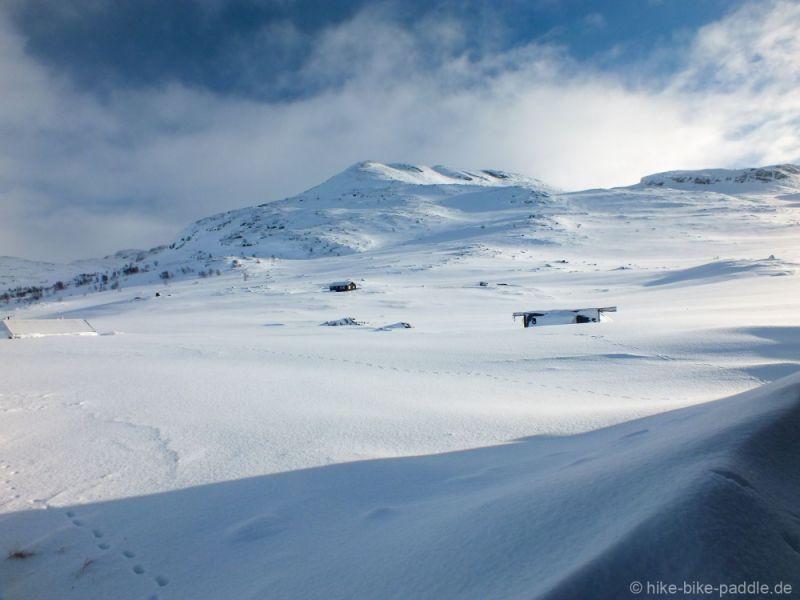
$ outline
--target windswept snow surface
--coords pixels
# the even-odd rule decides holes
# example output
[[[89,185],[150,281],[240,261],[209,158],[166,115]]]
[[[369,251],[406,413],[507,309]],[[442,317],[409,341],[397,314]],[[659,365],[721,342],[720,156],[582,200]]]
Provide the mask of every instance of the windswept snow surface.
[[[793,176],[703,184],[657,185],[566,193],[516,175],[363,162],[300,196],[199,221],[172,246],[140,255],[156,268],[121,278],[119,291],[69,286],[39,303],[6,305],[14,318],[87,318],[101,335],[0,341],[0,598],[118,599],[329,598],[630,598],[630,583],[693,581],[719,586],[749,580],[800,587],[800,483],[796,458],[800,413],[800,242],[800,188]],[[511,313],[543,307],[570,308],[617,305],[619,309],[607,323],[524,329]],[[360,286],[354,292],[330,293],[328,282],[350,278]],[[48,277],[26,262],[10,262],[39,281]],[[321,327],[346,317],[366,326]]]

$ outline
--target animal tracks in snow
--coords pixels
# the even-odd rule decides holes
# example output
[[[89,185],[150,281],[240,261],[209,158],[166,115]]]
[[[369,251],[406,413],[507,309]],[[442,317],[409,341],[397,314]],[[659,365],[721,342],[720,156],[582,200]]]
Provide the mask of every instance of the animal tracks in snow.
[[[114,547],[112,543],[106,539],[106,534],[101,528],[92,528],[90,531],[92,538],[97,544],[97,548],[105,553],[112,551]],[[64,515],[74,527],[83,529],[86,525],[86,521],[80,517],[75,510],[66,510]],[[133,575],[140,576],[146,575],[148,571],[144,565],[140,563],[135,563],[129,570]],[[153,575],[153,582],[157,588],[162,588],[168,585],[170,580],[166,577],[159,574]],[[122,549],[120,552],[121,556],[126,560],[126,564],[130,565],[130,561],[137,557],[137,553],[129,549]],[[148,600],[158,600],[157,594],[152,594]]]
[[[14,482],[14,478],[19,473],[10,464],[3,462],[0,465],[0,482],[2,482],[2,497],[0,497],[0,504],[6,504],[19,499],[20,495]]]

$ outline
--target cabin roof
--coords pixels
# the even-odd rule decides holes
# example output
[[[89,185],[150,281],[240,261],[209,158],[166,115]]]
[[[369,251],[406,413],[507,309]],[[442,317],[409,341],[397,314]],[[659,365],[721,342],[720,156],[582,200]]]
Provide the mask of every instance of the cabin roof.
[[[332,287],[336,287],[345,286],[355,283],[351,280],[345,280],[341,281],[338,281],[330,283],[331,288]]]
[[[79,319],[8,319],[0,321],[11,337],[33,337],[49,335],[90,334],[96,334],[96,330],[85,320]]]
[[[569,313],[567,312],[577,313],[585,311],[612,312],[617,312],[617,306],[612,306],[610,307],[591,307],[587,308],[565,309],[530,310],[512,313],[514,317],[529,315],[542,315],[550,313]]]

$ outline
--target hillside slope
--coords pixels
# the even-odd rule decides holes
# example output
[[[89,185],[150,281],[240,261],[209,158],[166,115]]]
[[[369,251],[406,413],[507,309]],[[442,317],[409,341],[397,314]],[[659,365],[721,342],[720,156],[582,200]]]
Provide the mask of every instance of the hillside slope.
[[[718,241],[733,232],[741,232],[747,239],[753,231],[770,231],[776,247],[729,258],[762,259],[772,254],[782,259],[782,243],[800,222],[795,210],[800,204],[800,167],[789,165],[740,170],[680,171],[645,176],[640,184],[624,188],[565,193],[530,178],[495,170],[459,171],[438,166],[388,165],[367,161],[355,165],[306,192],[290,198],[210,216],[191,225],[170,244],[146,251],[124,251],[103,259],[60,265],[26,262],[20,259],[0,258],[0,289],[10,290],[0,296],[0,302],[26,301],[179,278],[195,278],[228,271],[234,259],[246,257],[274,260],[300,260],[409,249],[430,249],[434,255],[455,254],[462,256],[525,254],[548,261],[582,257],[586,266],[621,255],[620,243],[643,267],[654,248],[670,246],[669,254],[695,256],[690,246],[703,243],[709,260]]]

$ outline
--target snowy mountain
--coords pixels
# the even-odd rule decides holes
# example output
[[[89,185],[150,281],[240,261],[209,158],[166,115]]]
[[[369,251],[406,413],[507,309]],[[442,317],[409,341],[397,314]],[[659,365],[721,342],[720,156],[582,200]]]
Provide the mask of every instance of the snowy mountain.
[[[56,293],[63,295],[65,287],[96,291],[130,283],[186,276],[197,277],[229,268],[233,257],[253,257],[275,259],[302,259],[344,255],[403,244],[424,243],[442,237],[454,239],[479,237],[488,231],[528,228],[555,229],[549,199],[558,191],[537,180],[496,170],[458,171],[439,166],[386,165],[368,161],[356,164],[321,184],[297,196],[252,207],[225,212],[200,220],[189,227],[171,244],[146,251],[124,251],[100,260],[80,261],[63,266],[44,263],[33,263],[11,258],[0,258],[0,290],[8,290],[6,298],[35,299]]]
[[[68,293],[70,289],[83,292],[184,277],[194,278],[228,270],[236,258],[284,259],[293,260],[340,256],[407,247],[444,246],[459,254],[541,253],[541,247],[562,248],[566,254],[588,246],[596,257],[606,241],[618,232],[629,238],[633,221],[651,229],[648,245],[670,232],[660,243],[670,245],[701,224],[707,230],[727,230],[743,220],[776,218],[782,208],[796,202],[800,187],[800,167],[788,165],[739,170],[674,171],[644,177],[639,184],[625,188],[566,193],[534,179],[497,170],[461,171],[439,166],[432,167],[364,161],[353,166],[317,186],[297,196],[210,216],[190,225],[171,244],[146,251],[124,251],[102,259],[55,265],[0,257],[0,290],[6,290],[0,301],[27,300]],[[675,229],[655,227],[651,221],[673,221]]]
[[[455,230],[479,227],[486,213],[495,214],[515,209],[519,212],[543,205],[555,190],[537,180],[498,171],[469,172],[452,170],[439,166],[387,165],[368,161],[357,164],[319,185],[295,197],[219,214],[199,221],[188,228],[170,248],[204,254],[238,254],[257,257],[306,258],[366,251]]]

